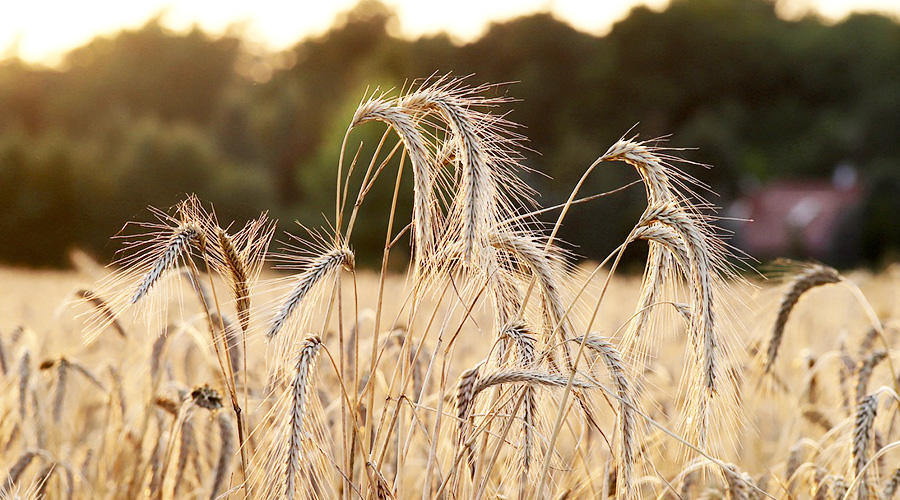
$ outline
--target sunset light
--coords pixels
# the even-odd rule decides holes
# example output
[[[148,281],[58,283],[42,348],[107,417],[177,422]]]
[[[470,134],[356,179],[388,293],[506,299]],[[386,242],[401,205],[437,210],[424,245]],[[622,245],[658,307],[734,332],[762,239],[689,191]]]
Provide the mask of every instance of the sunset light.
[[[305,2],[288,7],[286,3],[273,0],[246,2],[224,2],[212,0],[194,0],[176,3],[169,0],[135,0],[127,2],[108,0],[86,0],[82,2],[61,2],[53,0],[42,0],[31,2],[0,2],[0,53],[7,56],[17,56],[27,61],[54,64],[69,50],[86,43],[96,36],[108,35],[122,29],[139,27],[155,16],[160,16],[164,25],[177,30],[187,29],[196,24],[208,32],[222,33],[230,29],[238,30],[248,40],[270,50],[280,50],[291,46],[303,38],[324,32],[340,13],[353,7],[358,0],[336,0],[325,2]],[[459,41],[466,41],[478,36],[491,21],[501,21],[532,12],[550,11],[580,30],[601,35],[615,22],[624,18],[632,7],[643,4],[655,9],[664,8],[668,0],[627,0],[595,1],[573,0],[457,0],[451,4],[446,2],[406,0],[385,0],[384,3],[397,11],[402,34],[409,37],[446,31]],[[814,10],[829,19],[838,19],[853,11],[874,11],[900,15],[900,3],[894,0],[790,0],[778,2],[780,10],[791,15]]]

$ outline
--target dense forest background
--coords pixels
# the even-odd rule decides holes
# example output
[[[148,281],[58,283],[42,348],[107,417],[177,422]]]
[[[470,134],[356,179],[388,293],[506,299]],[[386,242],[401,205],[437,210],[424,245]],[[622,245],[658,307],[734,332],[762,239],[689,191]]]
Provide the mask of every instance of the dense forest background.
[[[892,257],[900,246],[900,38],[899,20],[876,15],[856,15],[832,25],[813,16],[791,21],[779,18],[772,2],[763,0],[675,0],[661,13],[638,7],[602,38],[580,32],[545,13],[493,25],[481,38],[460,46],[445,35],[409,40],[395,36],[397,20],[388,8],[369,0],[339,18],[328,32],[281,53],[265,53],[245,44],[237,33],[214,37],[197,29],[184,33],[170,32],[157,18],[140,28],[97,39],[68,53],[57,68],[29,65],[13,57],[0,62],[0,192],[0,262],[36,266],[64,266],[68,250],[79,246],[108,260],[117,247],[108,240],[128,220],[149,218],[146,206],[169,207],[190,191],[213,203],[222,220],[249,218],[266,209],[288,229],[292,220],[319,227],[332,206],[335,169],[341,140],[353,111],[369,89],[399,87],[415,78],[437,74],[470,75],[469,83],[514,82],[495,90],[520,100],[509,105],[509,119],[521,124],[530,141],[523,163],[536,172],[525,173],[545,206],[563,201],[588,165],[629,129],[646,139],[670,134],[669,145],[698,149],[682,152],[690,160],[716,167],[688,169],[722,196],[713,200],[724,207],[748,188],[780,178],[828,178],[838,164],[853,165],[868,190],[863,210],[861,263],[876,264]],[[583,206],[568,219],[562,235],[581,256],[600,258],[621,242],[645,204],[642,188],[637,187]],[[384,216],[376,210],[361,222],[356,247],[361,255],[382,248]],[[607,191],[636,179],[631,168],[605,168],[593,175],[583,193]],[[373,146],[382,131],[375,127],[352,138]],[[374,196],[389,200],[393,182],[386,182]],[[402,201],[407,219],[411,195]]]

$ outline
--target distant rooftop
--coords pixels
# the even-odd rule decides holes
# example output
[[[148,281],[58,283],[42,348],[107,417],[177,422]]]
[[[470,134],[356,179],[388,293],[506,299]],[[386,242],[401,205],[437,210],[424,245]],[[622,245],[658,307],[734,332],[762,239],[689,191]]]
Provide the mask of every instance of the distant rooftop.
[[[752,221],[740,226],[735,235],[736,245],[756,258],[788,257],[812,258],[827,262],[842,261],[849,258],[858,246],[858,212],[863,196],[863,189],[855,179],[836,175],[833,181],[822,180],[778,181],[764,185],[740,199],[730,208],[731,215]]]

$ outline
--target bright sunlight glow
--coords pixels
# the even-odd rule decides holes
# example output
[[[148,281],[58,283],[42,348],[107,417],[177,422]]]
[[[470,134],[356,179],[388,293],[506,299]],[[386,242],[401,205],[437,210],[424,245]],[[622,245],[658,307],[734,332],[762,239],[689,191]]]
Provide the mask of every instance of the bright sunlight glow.
[[[171,0],[83,0],[79,2],[65,2],[57,0],[0,1],[0,48],[3,58],[17,56],[27,61],[54,64],[70,49],[85,44],[98,35],[110,34],[122,29],[139,27],[154,16],[160,15],[166,27],[181,30],[197,25],[209,32],[222,33],[229,29],[236,29],[250,41],[270,50],[280,50],[291,46],[304,37],[324,32],[339,13],[353,7],[359,0],[334,0],[291,3],[273,0],[255,0],[248,2],[221,0],[189,0],[176,3]],[[503,21],[527,13],[549,11],[584,31],[602,35],[615,21],[624,18],[632,7],[641,4],[657,9],[663,8],[668,0],[455,0],[451,2],[430,0],[384,0],[385,4],[392,7],[398,12],[402,34],[410,37],[447,31],[458,40],[468,40],[478,36],[493,21]],[[786,11],[793,14],[813,9],[829,19],[837,19],[854,10],[870,10],[900,15],[900,2],[892,0],[782,0]]]

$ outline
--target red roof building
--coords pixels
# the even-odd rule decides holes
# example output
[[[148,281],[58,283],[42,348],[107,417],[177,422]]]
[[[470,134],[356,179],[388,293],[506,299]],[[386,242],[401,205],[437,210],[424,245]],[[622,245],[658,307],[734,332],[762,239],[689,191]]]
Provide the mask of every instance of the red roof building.
[[[864,193],[859,183],[834,183],[827,181],[782,181],[765,185],[736,202],[730,210],[732,215],[750,221],[739,225],[735,232],[735,246],[754,257],[763,259],[779,257],[810,258],[837,265],[841,262],[857,258],[859,250],[859,213]]]

